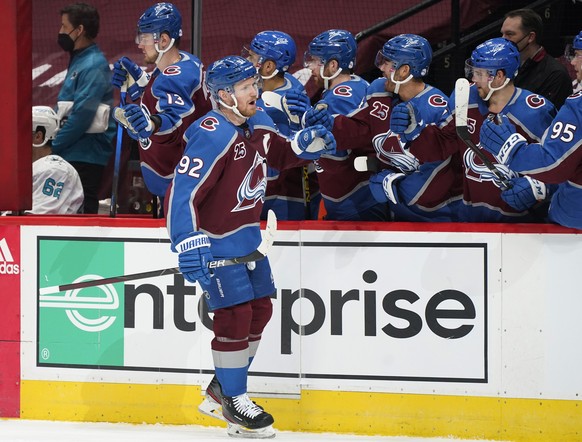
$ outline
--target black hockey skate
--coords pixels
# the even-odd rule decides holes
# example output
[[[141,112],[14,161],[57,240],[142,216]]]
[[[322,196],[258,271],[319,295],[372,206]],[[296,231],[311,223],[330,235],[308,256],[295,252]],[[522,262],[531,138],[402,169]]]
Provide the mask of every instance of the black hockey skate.
[[[204,414],[224,421],[225,420],[222,414],[222,389],[220,384],[215,374],[206,389],[206,397],[202,403],[198,407],[199,411]]]
[[[206,389],[206,397],[204,401],[200,404],[198,408],[201,413],[224,421],[225,420],[222,414],[222,389],[220,384],[215,374]],[[262,411],[264,409],[259,405],[257,405]]]
[[[222,413],[225,419],[228,423],[228,434],[233,437],[250,438],[270,438],[275,437],[275,432],[272,426],[274,419],[269,413],[265,412],[263,408],[255,404],[246,393],[241,395],[233,397],[222,396]]]

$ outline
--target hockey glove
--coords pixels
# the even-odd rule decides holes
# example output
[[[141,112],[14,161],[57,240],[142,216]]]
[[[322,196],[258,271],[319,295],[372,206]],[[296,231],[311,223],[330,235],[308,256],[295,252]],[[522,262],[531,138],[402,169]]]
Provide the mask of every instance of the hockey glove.
[[[501,196],[504,201],[513,208],[519,211],[525,211],[532,207],[537,203],[546,199],[547,191],[545,184],[528,176],[517,177],[510,180],[512,187],[502,192]]]
[[[115,62],[113,68],[113,73],[111,83],[114,87],[121,89],[122,85],[127,82],[128,88],[128,92],[132,100],[135,101],[139,99],[143,93],[145,86],[149,83],[150,76],[127,57],[123,57]]]
[[[389,199],[392,203],[397,204],[398,200],[392,185],[396,181],[405,176],[405,174],[393,172],[389,170],[382,170],[382,171],[370,177],[369,182],[370,191],[375,199],[380,203],[386,203]]]
[[[113,118],[126,129],[129,136],[133,139],[139,141],[139,135],[134,131],[125,115],[125,111],[123,107],[115,107],[113,111]]]
[[[525,138],[516,132],[516,128],[505,115],[498,115],[494,120],[490,118],[486,119],[481,126],[480,135],[480,145],[486,150],[494,155],[501,164],[509,164],[516,151],[527,144]]]
[[[137,133],[140,139],[147,139],[153,134],[155,127],[151,120],[149,112],[145,106],[138,106],[134,104],[130,104],[123,107],[125,116],[129,124],[129,128],[134,132]]]
[[[334,118],[329,112],[327,108],[327,104],[323,103],[319,103],[314,107],[308,109],[304,114],[302,119],[302,123],[303,127],[315,126],[316,125],[322,125],[331,132],[333,128]]]
[[[175,250],[179,253],[179,267],[180,271],[186,280],[193,283],[197,281],[206,285],[210,284],[211,278],[211,273],[208,267],[208,263],[214,259],[210,250],[210,243],[209,239],[206,235],[196,232],[196,234],[185,239],[180,242],[175,246]]]
[[[393,108],[390,117],[390,128],[392,132],[398,134],[402,142],[406,143],[412,141],[417,138],[425,126],[421,118],[419,111],[409,102],[405,103],[400,103]]]
[[[322,154],[334,154],[336,151],[336,142],[333,134],[320,124],[315,126],[306,128],[297,132],[291,141],[291,146],[294,153],[300,158],[307,160],[314,160],[319,159]]]
[[[311,106],[309,97],[305,93],[301,93],[294,90],[290,90],[283,96],[281,102],[283,110],[290,121],[295,124],[299,124],[303,115]]]

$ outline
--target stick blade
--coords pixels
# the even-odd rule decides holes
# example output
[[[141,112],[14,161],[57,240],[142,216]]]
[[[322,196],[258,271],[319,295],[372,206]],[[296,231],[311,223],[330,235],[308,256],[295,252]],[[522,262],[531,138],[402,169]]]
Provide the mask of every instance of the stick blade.
[[[262,255],[266,256],[271,247],[272,247],[277,230],[277,219],[275,214],[273,210],[269,210],[267,216],[266,227],[264,232],[262,236],[262,241],[257,249]]]
[[[467,124],[468,107],[470,90],[470,84],[468,80],[464,78],[460,78],[456,80],[455,87],[455,124],[457,128],[464,126],[466,128]]]
[[[282,100],[282,96],[274,92],[270,91],[263,91],[260,98],[261,98],[265,104],[265,106],[274,108],[280,111],[283,111]]]
[[[59,293],[60,292],[59,287],[60,286],[52,286],[50,287],[40,288],[39,291],[39,295],[42,296]]]
[[[354,159],[354,167],[356,171],[361,172],[371,171],[372,172],[376,172],[379,170],[378,163],[377,159],[373,157],[359,156]]]

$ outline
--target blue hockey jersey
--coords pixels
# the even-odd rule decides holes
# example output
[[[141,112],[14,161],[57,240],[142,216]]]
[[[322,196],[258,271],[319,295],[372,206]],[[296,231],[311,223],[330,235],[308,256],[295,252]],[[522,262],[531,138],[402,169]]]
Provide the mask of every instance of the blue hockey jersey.
[[[175,166],[181,158],[184,148],[182,137],[184,132],[189,125],[198,118],[206,114],[212,107],[208,94],[203,85],[203,64],[194,56],[186,52],[180,51],[180,60],[161,71],[156,68],[153,73],[149,82],[144,91],[141,102],[151,114],[155,114],[161,118],[161,125],[149,139],[140,141],[139,153],[143,177],[148,190],[155,195],[163,197],[173,176]]]
[[[559,184],[558,188],[552,197],[548,215],[550,220],[564,226],[582,229],[582,90],[568,97],[553,121],[542,137],[541,142],[532,144],[517,150],[508,165],[511,169],[530,176],[547,183]]]
[[[457,179],[462,182],[463,196],[461,210],[457,211],[458,221],[477,222],[521,222],[538,220],[526,211],[521,212],[508,205],[501,197],[501,185],[494,174],[470,148],[457,136],[454,118],[450,118],[442,128],[431,126],[424,129],[421,134],[411,145],[411,152],[418,158],[425,161],[441,160],[452,156],[452,162],[460,162],[463,174]],[[556,113],[554,106],[546,98],[516,87],[511,99],[499,113],[507,116],[521,134],[530,142],[539,141]],[[470,89],[467,124],[471,139],[475,145],[479,145],[479,134],[482,123],[491,113],[486,102],[480,97],[474,83]],[[497,163],[497,159],[486,151],[479,148],[507,178],[518,176],[506,166]],[[454,115],[455,97],[454,92],[450,98],[449,106]]]
[[[261,241],[260,224],[260,215],[265,196],[267,164],[280,170],[305,165],[307,161],[299,159],[292,151],[289,140],[278,133],[273,122],[264,111],[258,110],[256,114],[247,120],[248,128],[236,127],[219,111],[212,111],[192,124],[185,132],[186,149],[177,166],[168,195],[167,226],[172,243],[176,244],[196,231],[202,231],[208,235],[212,246],[211,251],[215,257],[228,258],[246,255],[255,250]]]
[[[358,156],[348,143],[334,155],[323,155],[316,163],[316,167],[320,189],[327,214],[325,219],[334,220],[386,220],[387,208],[381,207],[373,197],[369,189],[369,178],[372,172],[360,172],[353,169],[354,158]],[[329,112],[335,116],[350,115],[358,111],[365,102],[369,84],[358,76],[352,75],[351,79],[341,83],[324,92],[319,103],[325,103]]]

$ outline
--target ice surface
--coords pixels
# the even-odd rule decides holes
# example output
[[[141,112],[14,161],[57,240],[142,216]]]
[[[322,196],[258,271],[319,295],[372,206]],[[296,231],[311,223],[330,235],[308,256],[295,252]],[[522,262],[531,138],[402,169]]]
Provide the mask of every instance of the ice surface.
[[[253,440],[251,439],[235,439],[228,436],[225,427],[208,427],[189,425],[180,426],[160,425],[143,425],[103,423],[67,422],[46,421],[15,419],[0,419],[0,441],[5,442],[23,441],[30,442],[142,442],[153,441],[157,442],[194,441],[199,442],[221,440]],[[274,441],[351,442],[435,442],[462,441],[455,438],[424,438],[369,436],[342,435],[326,433],[311,433],[278,431]],[[463,439],[464,442],[475,442],[477,441]]]

